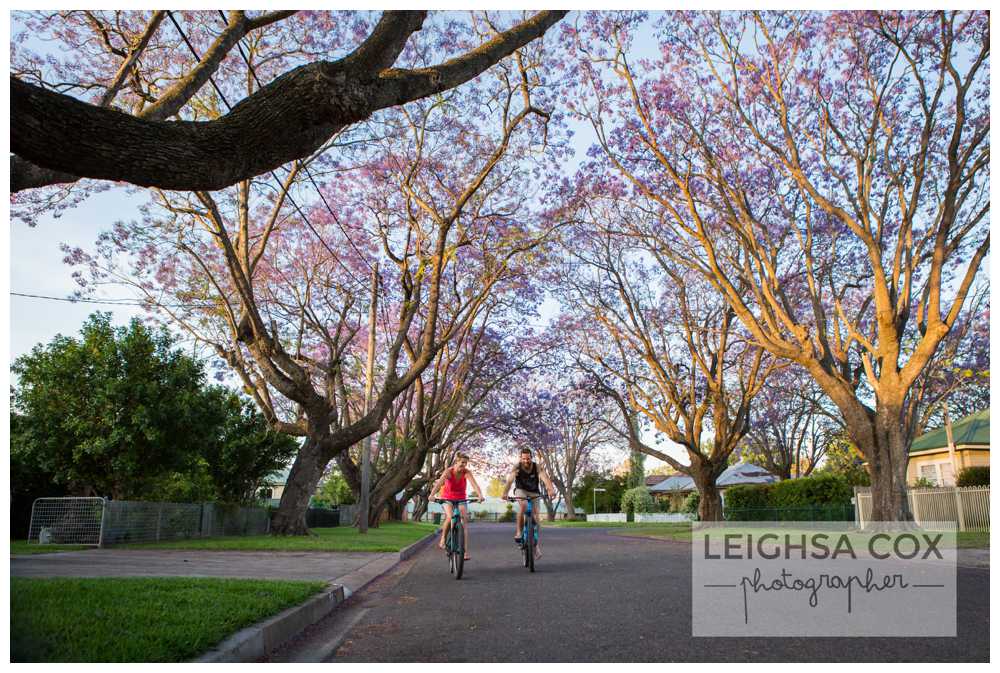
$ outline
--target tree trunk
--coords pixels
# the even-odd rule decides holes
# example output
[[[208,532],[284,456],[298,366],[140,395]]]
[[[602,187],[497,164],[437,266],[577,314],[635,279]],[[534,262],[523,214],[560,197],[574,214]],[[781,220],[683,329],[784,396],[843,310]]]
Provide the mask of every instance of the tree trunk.
[[[403,521],[403,514],[407,503],[403,500],[398,500],[395,498],[391,498],[386,505],[389,515],[389,519],[395,521]]]
[[[699,517],[701,521],[724,521],[722,503],[720,493],[716,483],[717,478],[725,469],[725,463],[716,465],[706,462],[702,464],[693,464],[691,475],[699,494]]]
[[[412,516],[412,521],[421,521],[426,513],[428,505],[428,500],[422,496],[417,496],[414,501],[414,508]]]
[[[562,490],[562,494],[566,509],[566,518],[570,520],[576,520],[575,509],[572,497],[572,489],[567,488]]]
[[[328,461],[323,456],[315,440],[308,437],[300,449],[289,473],[287,482],[283,491],[278,510],[274,514],[271,525],[271,532],[275,535],[309,535],[305,517],[311,497],[314,493]]]
[[[546,497],[542,499],[545,505],[546,511],[546,521],[554,521],[556,511],[550,497]]]
[[[908,460],[908,448],[899,408],[880,404],[866,429],[853,424],[848,426],[851,437],[867,460],[872,486],[871,521],[913,521],[907,495],[906,472]]]

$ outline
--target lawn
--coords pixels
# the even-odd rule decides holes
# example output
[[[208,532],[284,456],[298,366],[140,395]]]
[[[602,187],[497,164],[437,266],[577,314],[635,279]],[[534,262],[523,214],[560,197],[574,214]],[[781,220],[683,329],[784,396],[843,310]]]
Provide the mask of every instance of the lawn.
[[[307,582],[193,578],[165,578],[35,579],[11,577],[11,661],[16,662],[174,662],[191,660],[233,633],[305,600],[325,587],[324,582]]]
[[[691,541],[691,525],[686,523],[651,523],[649,524],[618,524],[618,528],[610,532],[615,535],[636,536],[665,540],[686,541]],[[989,531],[966,531],[957,533],[956,548],[989,548]],[[853,544],[866,544],[870,533],[850,533]],[[815,532],[813,531],[798,531],[794,529],[787,529],[789,533],[800,532]],[[738,531],[738,528],[729,528],[726,532]],[[947,540],[941,547],[949,547]]]
[[[114,548],[169,549],[231,551],[268,551],[387,552],[398,551],[415,542],[437,529],[434,524],[403,522],[384,522],[377,528],[369,528],[367,535],[361,535],[357,529],[349,526],[311,529],[312,536],[273,536],[269,535],[221,537],[172,541],[168,542],[116,545]]]
[[[39,554],[72,551],[79,551],[97,548],[92,545],[70,545],[50,544],[42,545],[35,542],[30,543],[26,540],[11,540],[10,545],[10,553],[13,555],[22,555]]]

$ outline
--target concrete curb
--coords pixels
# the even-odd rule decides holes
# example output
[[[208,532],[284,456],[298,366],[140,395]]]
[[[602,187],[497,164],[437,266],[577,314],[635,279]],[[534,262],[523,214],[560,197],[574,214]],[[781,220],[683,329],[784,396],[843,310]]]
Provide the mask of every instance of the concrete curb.
[[[440,534],[440,527],[433,532],[414,543],[399,551],[399,557],[400,561],[404,561],[412,557],[433,540]]]
[[[224,640],[212,649],[190,663],[239,663],[254,662],[294,638],[303,630],[324,618],[351,595],[360,591],[420,551],[440,533],[439,529],[401,550],[398,559],[387,565],[379,568],[369,576],[362,575],[358,578],[358,586],[351,588],[339,583],[328,585],[327,589],[300,605],[291,607],[272,617],[237,632]],[[346,577],[360,573],[370,564],[366,564]]]
[[[344,586],[337,584],[330,584],[327,589],[302,604],[289,608],[274,616],[237,632],[224,640],[211,650],[191,662],[194,663],[248,662],[257,660],[271,650],[275,649],[297,635],[301,631],[326,616],[345,600]]]

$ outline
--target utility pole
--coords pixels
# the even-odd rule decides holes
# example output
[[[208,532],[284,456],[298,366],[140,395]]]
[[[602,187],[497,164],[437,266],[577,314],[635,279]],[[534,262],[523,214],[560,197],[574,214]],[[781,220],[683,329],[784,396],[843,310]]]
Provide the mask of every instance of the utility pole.
[[[954,483],[953,485],[957,485],[957,479],[959,471],[956,454],[956,449],[953,438],[951,421],[950,421],[947,401],[942,403],[944,424],[946,431],[946,435],[949,452],[949,456],[952,467]],[[942,485],[944,485],[942,476]]]
[[[372,269],[369,321],[369,333],[366,374],[364,414],[368,414],[370,410],[373,387],[377,297],[378,287],[378,264],[377,261]],[[371,463],[371,433],[363,440],[362,451],[361,482],[359,510],[359,531],[362,535],[368,532],[368,525],[370,501]]]

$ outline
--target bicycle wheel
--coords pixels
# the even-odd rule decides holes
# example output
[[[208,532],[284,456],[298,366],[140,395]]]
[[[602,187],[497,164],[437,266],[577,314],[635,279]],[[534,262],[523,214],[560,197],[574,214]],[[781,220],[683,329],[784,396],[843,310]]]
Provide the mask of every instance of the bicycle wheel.
[[[452,531],[449,532],[446,538],[445,545],[449,566],[449,571],[452,575],[455,571],[455,563]]]
[[[526,522],[525,553],[526,566],[529,568],[530,572],[534,572],[534,550],[535,546],[534,525],[533,520],[529,517],[528,521]]]
[[[455,543],[453,547],[455,550],[454,554],[455,562],[455,570],[456,580],[461,579],[464,567],[464,530],[460,521],[453,527],[453,531]]]

